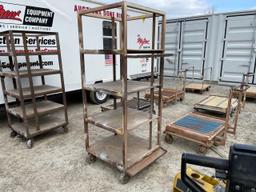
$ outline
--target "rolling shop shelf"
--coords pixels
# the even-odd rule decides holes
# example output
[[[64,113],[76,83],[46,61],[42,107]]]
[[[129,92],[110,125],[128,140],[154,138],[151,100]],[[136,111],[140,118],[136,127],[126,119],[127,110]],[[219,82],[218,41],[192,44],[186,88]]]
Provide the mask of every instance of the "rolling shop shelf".
[[[27,147],[32,149],[33,143],[33,139],[34,137],[60,127],[66,132],[68,131],[67,127],[68,123],[67,107],[64,82],[61,56],[58,33],[49,32],[38,32],[16,31],[9,30],[0,33],[0,36],[7,38],[6,51],[1,53],[0,52],[1,61],[7,61],[0,64],[0,72],[1,82],[3,90],[8,121],[8,124],[12,131],[10,135],[12,137],[18,134],[21,135],[27,139]],[[47,51],[41,49],[39,39],[42,36],[48,36],[55,39],[57,46],[51,46],[56,49]],[[44,68],[43,63],[43,55],[56,55],[58,62],[58,69]],[[45,76],[58,75],[60,78],[60,87],[48,85],[47,86]],[[48,94],[62,94],[62,104],[48,100]],[[28,45],[27,38],[35,38],[36,46],[34,46],[35,50],[31,50],[31,46]],[[9,100],[10,96],[16,99],[16,105],[10,105]],[[38,66],[33,66],[31,60],[35,58],[35,56],[38,62]],[[15,38],[21,38],[21,45],[15,44]],[[35,86],[34,84],[35,78],[39,78],[42,84],[38,86],[38,80]],[[13,85],[12,88],[7,87],[7,81],[12,81]],[[22,61],[25,60],[25,66],[23,62],[20,65],[19,61]],[[28,81],[28,85],[24,86],[26,80]],[[43,46],[43,49],[47,48]]]
[[[120,178],[120,182],[124,184],[128,182],[130,178],[151,164],[166,153],[166,150],[161,147],[160,137],[162,122],[162,100],[163,72],[164,58],[173,54],[165,54],[165,15],[163,12],[135,4],[123,1],[121,2],[97,7],[87,10],[82,10],[78,12],[78,26],[80,49],[81,77],[83,95],[84,109],[84,123],[86,150],[88,153],[87,159],[89,163],[94,162],[97,158],[114,166],[121,172]],[[112,41],[110,50],[102,49],[97,50],[93,49],[88,49],[84,42],[84,37],[87,33],[83,17],[93,17],[111,21]],[[92,85],[86,84],[86,61],[87,55],[92,55],[103,54],[111,54],[113,58],[113,77],[112,81],[105,82]],[[129,49],[127,45],[128,40],[127,35],[127,25],[132,21],[141,19],[142,18],[148,18],[152,19],[152,36],[150,48],[146,50],[134,49]],[[151,80],[148,82],[142,82],[127,80],[127,73],[128,59],[137,59],[139,58],[147,58],[151,59]],[[89,114],[86,96],[88,91],[101,91],[113,96],[113,105],[99,113]],[[150,107],[150,111],[139,111],[139,109],[133,109],[128,107],[128,95],[150,90],[151,96],[149,101]],[[91,14],[98,11],[112,10],[110,9],[120,9],[122,18],[118,18]],[[161,31],[160,49],[155,49],[156,39],[157,16],[161,18],[164,24]],[[97,128],[104,129],[115,134],[109,136],[109,134],[98,139],[89,137],[91,131]],[[159,80],[158,84],[154,82],[155,73],[154,68],[155,58],[160,58],[159,67],[160,65]],[[159,89],[158,108],[157,114],[153,115],[154,107],[154,90]],[[130,131],[140,127],[148,130],[148,136],[145,137],[137,136],[135,131]],[[120,79],[117,79],[116,60],[117,54],[120,59]],[[142,11],[143,15],[139,16],[129,16],[130,9]],[[119,22],[120,39],[118,42],[115,36],[116,22]],[[156,120],[156,143],[153,144],[153,121]],[[117,98],[122,101],[117,103]],[[116,46],[116,42],[121,43]]]

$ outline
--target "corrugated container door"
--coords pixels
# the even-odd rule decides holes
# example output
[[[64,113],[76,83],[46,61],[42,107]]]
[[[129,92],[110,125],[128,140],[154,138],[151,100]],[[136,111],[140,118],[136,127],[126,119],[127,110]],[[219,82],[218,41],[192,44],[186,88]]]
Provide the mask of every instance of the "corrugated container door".
[[[165,59],[164,70],[164,75],[167,76],[174,76],[177,74],[178,64],[178,52],[179,48],[180,32],[180,23],[178,22],[169,22],[171,23],[167,23],[166,30],[166,44],[165,42],[166,53],[171,53],[175,55],[171,57]]]
[[[223,44],[223,48],[221,61],[221,65],[220,80],[227,82],[241,82],[243,73],[254,72],[255,68],[255,40],[256,32],[255,34],[256,20],[256,15],[245,15],[243,16],[230,16],[226,18],[224,37]],[[252,77],[249,82],[252,83]]]
[[[208,26],[208,19],[199,19],[201,20],[196,20],[186,21],[182,22],[181,41],[180,48],[181,52],[180,55],[179,68],[181,69],[190,68],[194,67],[195,71],[194,72],[194,77],[198,79],[201,79],[204,73],[204,68],[206,49],[207,40]],[[191,78],[193,76],[192,71],[188,72],[187,76]]]

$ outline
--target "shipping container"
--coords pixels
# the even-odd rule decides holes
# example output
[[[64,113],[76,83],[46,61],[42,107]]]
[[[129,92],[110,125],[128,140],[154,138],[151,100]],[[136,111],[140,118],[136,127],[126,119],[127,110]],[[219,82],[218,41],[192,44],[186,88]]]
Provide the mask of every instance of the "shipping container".
[[[0,2],[0,31],[11,30],[46,31],[58,32],[59,33],[63,65],[65,84],[67,92],[73,91],[81,89],[80,64],[77,19],[77,11],[83,9],[87,9],[101,5],[102,3],[91,1],[67,0],[69,1],[55,1],[47,0],[41,1],[19,0],[12,0],[5,2]],[[111,21],[88,17],[83,20],[85,27],[85,48],[103,49],[112,48],[111,36],[112,37]],[[95,83],[105,81],[112,80],[112,66],[113,60],[112,55],[92,55],[86,58],[86,66],[87,83]],[[128,26],[128,45],[130,49],[151,49],[151,35],[152,19],[148,19],[142,18],[141,20],[131,21]],[[151,62],[150,59],[131,59],[128,63],[128,76],[133,79],[144,77],[149,75]],[[57,66],[55,57],[45,56],[43,59],[43,64],[51,68]],[[120,10],[115,9],[107,11],[94,13],[107,16],[116,17],[121,17]],[[41,45],[49,48],[54,42],[50,39],[41,38]],[[4,38],[0,36],[0,51],[4,51],[4,47],[6,46],[6,42]],[[51,85],[58,84],[58,78],[48,78],[46,79]],[[2,89],[0,84],[0,105],[4,103]],[[119,23],[116,21],[116,36],[119,37]],[[8,64],[8,58],[0,58],[2,64]],[[20,57],[18,62],[22,65],[26,58]],[[36,65],[37,57],[31,57],[30,59],[36,63],[32,64]],[[130,16],[135,16],[140,13],[133,11]],[[16,44],[20,44],[22,50],[21,39],[17,39]],[[105,95],[99,94],[97,95],[100,99],[104,99]],[[119,59],[117,55],[117,70],[119,70]],[[22,86],[26,86],[26,81],[24,81]],[[31,47],[33,47],[33,41],[31,40]],[[118,48],[120,42],[116,42]],[[38,77],[38,82],[41,80]]]
[[[171,61],[165,62],[165,76],[172,76],[176,74],[178,70],[188,68],[194,67],[195,71],[194,72],[195,78],[200,79],[212,80],[222,84],[236,83],[241,82],[243,73],[252,72],[255,74],[256,60],[256,45],[255,41],[256,37],[256,10],[248,10],[248,11],[221,13],[172,19],[167,20],[166,45],[167,52],[175,54],[171,59]],[[249,83],[256,84],[255,78],[251,78]],[[190,72],[187,77],[192,77],[192,72]]]

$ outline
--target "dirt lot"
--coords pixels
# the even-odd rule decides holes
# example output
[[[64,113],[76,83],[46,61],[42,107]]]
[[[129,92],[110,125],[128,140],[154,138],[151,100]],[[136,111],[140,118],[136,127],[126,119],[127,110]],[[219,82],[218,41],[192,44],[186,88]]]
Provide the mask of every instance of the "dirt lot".
[[[176,138],[173,144],[169,145],[163,142],[163,147],[168,150],[168,153],[138,175],[131,179],[129,183],[125,185],[119,184],[118,179],[120,174],[117,170],[100,161],[90,165],[85,161],[86,155],[84,147],[83,122],[82,115],[82,105],[80,101],[71,101],[68,108],[70,122],[68,134],[64,134],[62,129],[57,130],[43,136],[38,137],[35,141],[35,146],[31,149],[27,149],[25,143],[21,138],[17,137],[13,139],[9,137],[10,130],[8,128],[6,119],[2,117],[0,121],[0,191],[5,192],[9,191],[22,192],[33,191],[40,192],[45,191],[50,192],[65,191],[80,192],[91,191],[104,192],[109,191],[146,192],[155,191],[159,192],[166,191],[172,191],[171,184],[175,174],[179,171],[182,152],[190,152],[195,153],[197,146],[190,142]],[[249,101],[246,105],[239,118],[237,138],[231,135],[228,136],[228,140],[225,147],[221,146],[215,149],[217,152],[227,158],[230,144],[237,143],[256,144],[256,137],[255,133],[256,125],[256,106],[255,101]],[[181,103],[170,105],[164,108],[164,121],[163,128],[169,122],[192,110],[193,104],[209,94],[227,94],[228,87],[212,86],[211,90],[201,95],[190,93],[186,95],[186,99]],[[93,136],[99,139],[102,137],[102,129],[95,129]],[[148,132],[143,129],[138,129],[137,132],[141,135],[146,137]],[[217,153],[211,150],[206,155],[220,157]],[[91,111],[99,110],[99,106],[94,105],[90,105]]]

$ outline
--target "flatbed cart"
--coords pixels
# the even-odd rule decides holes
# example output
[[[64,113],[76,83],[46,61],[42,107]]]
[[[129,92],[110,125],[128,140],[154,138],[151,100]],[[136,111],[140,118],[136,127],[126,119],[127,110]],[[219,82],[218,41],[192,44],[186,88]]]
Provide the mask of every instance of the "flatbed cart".
[[[256,99],[256,87],[252,86],[250,86],[244,93],[242,97],[243,97],[242,107],[244,107],[245,106],[246,98]],[[242,83],[241,81],[241,86],[246,86],[246,85],[248,86],[249,85],[249,81],[254,77],[254,73],[248,72],[250,73],[247,73],[243,74]],[[239,92],[238,92],[236,93],[235,93],[237,97],[239,96]]]
[[[181,71],[180,70],[176,78],[174,79],[182,83],[182,85],[180,86],[177,85],[177,83],[175,83],[175,88],[162,88],[162,95],[163,105],[165,106],[172,102],[182,101],[185,97],[185,90],[186,78],[186,74],[187,70],[183,70],[185,71]],[[158,91],[155,91],[154,94],[154,100],[158,101],[159,93]],[[147,92],[144,97],[145,97],[146,100],[150,100],[150,92]]]
[[[208,96],[199,102],[194,105],[194,109],[198,111],[204,111],[218,114],[223,115],[225,115],[227,111],[229,98],[225,96],[215,95],[210,95]],[[231,114],[235,111],[238,106],[238,99],[236,98],[232,98],[231,103]]]
[[[192,70],[192,81],[185,85],[185,91],[188,92],[197,92],[201,94],[206,91],[209,91],[211,87],[209,83],[208,85],[205,81],[204,75],[202,75],[202,81],[200,82],[196,82],[194,81],[195,77],[195,69],[193,65]],[[210,68],[204,68],[204,73],[206,70],[210,70],[210,76],[212,76],[212,67],[208,67]]]
[[[211,146],[215,145],[225,145],[226,137],[227,132],[231,133],[235,135],[237,126],[239,111],[240,113],[240,109],[241,97],[238,101],[238,106],[236,109],[234,119],[232,123],[230,114],[233,95],[235,91],[240,91],[241,93],[246,90],[243,88],[242,90],[240,86],[236,88],[231,88],[229,95],[228,105],[225,116],[224,118],[220,117],[212,116],[202,113],[196,112],[192,112],[187,114],[175,121],[166,126],[165,132],[165,141],[170,144],[173,142],[173,135],[199,144],[198,151],[200,153],[206,153]],[[231,124],[234,123],[234,125]]]

